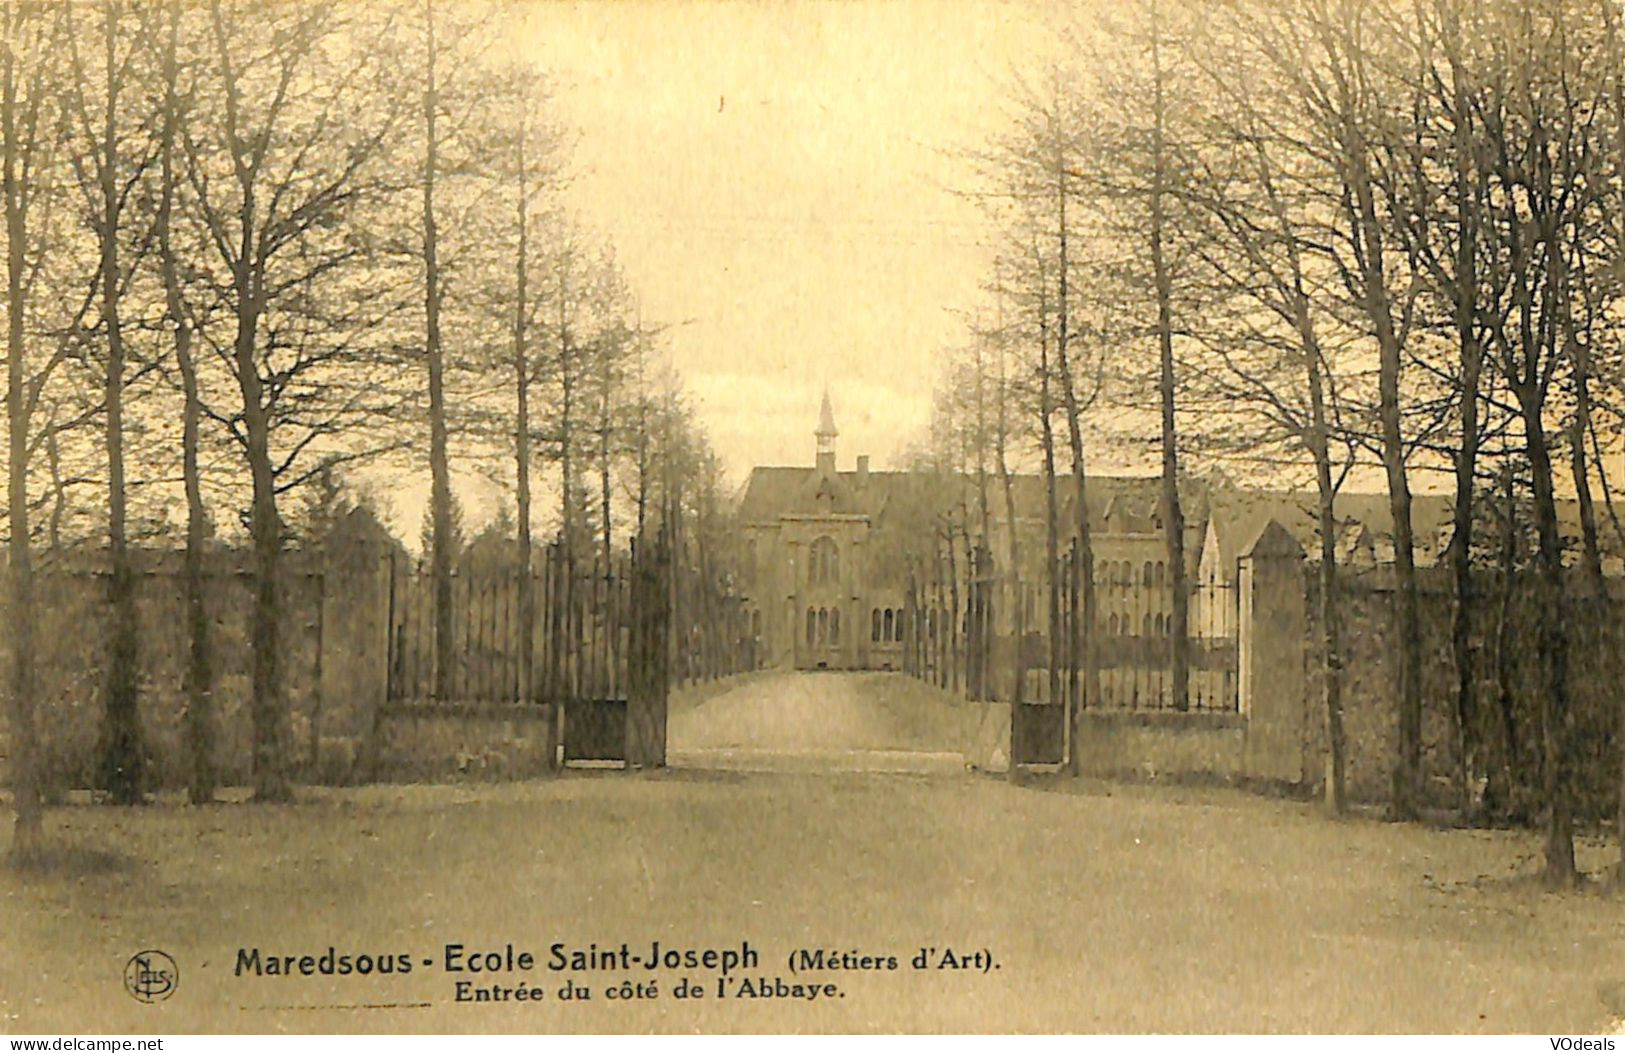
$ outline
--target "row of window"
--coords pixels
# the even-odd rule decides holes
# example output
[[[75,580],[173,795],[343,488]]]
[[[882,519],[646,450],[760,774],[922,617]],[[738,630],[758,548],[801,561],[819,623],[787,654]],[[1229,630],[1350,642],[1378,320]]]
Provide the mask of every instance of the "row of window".
[[[1165,637],[1170,636],[1171,617],[1164,614],[1148,614],[1144,615],[1140,623],[1140,636],[1150,637],[1154,636]],[[1107,635],[1134,635],[1134,621],[1132,615],[1125,615],[1120,618],[1114,613],[1107,618]]]
[[[908,630],[907,611],[895,608],[880,608],[871,610],[871,643],[901,643],[906,641]],[[950,623],[950,613],[947,609],[923,608],[918,615],[922,632],[927,639],[935,639],[938,633],[939,617],[942,628],[946,632]]]
[[[1128,587],[1138,584],[1147,587],[1160,587],[1165,584],[1166,568],[1164,561],[1146,561],[1137,577],[1132,563],[1125,561],[1109,561],[1096,565],[1095,580],[1103,585]]]
[[[1164,613],[1144,614],[1138,624],[1138,634],[1133,616],[1111,613],[1106,620],[1107,635],[1118,636],[1169,637],[1172,617]],[[841,638],[840,609],[819,607],[807,609],[805,631],[807,647],[839,646]],[[907,630],[905,610],[893,608],[876,608],[871,610],[871,643],[900,643],[905,641]],[[938,627],[938,612],[932,608],[921,612],[925,636],[935,638]],[[754,634],[761,635],[760,616],[758,611],[752,618]]]
[[[1101,585],[1127,587],[1137,585],[1148,587],[1162,587],[1166,582],[1166,564],[1162,561],[1145,561],[1137,574],[1132,562],[1126,561],[1107,561],[1096,564],[1095,578]],[[808,580],[810,584],[838,583],[840,579],[839,550],[837,543],[828,536],[816,539],[808,549]]]
[[[840,642],[840,612],[838,608],[808,608],[806,615],[806,642],[808,647],[838,646]]]
[[[840,609],[836,608],[807,608],[805,630],[807,647],[839,646],[841,639]],[[904,643],[907,631],[906,611],[895,608],[877,608],[871,610],[871,643]],[[938,630],[938,610],[926,609],[920,613],[922,627],[927,638],[935,638]],[[943,610],[942,617],[946,625],[947,612]]]

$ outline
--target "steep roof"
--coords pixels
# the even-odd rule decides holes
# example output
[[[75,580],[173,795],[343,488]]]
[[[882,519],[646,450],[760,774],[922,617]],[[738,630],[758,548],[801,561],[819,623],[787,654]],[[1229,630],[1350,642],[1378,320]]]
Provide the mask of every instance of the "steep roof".
[[[884,493],[896,473],[870,473],[868,485],[861,487],[856,486],[855,472],[837,472],[826,479],[813,467],[757,467],[751,472],[740,500],[739,515],[744,523],[772,522],[783,515],[810,515],[826,512],[841,514],[873,514],[884,500]],[[830,495],[829,507],[823,506],[818,498],[821,490]]]
[[[1320,558],[1318,498],[1313,492],[1299,491],[1245,490],[1227,486],[1215,488],[1211,496],[1211,520],[1219,547],[1218,558],[1228,563],[1240,556],[1271,520],[1280,523],[1313,560]],[[1393,559],[1393,517],[1386,493],[1341,493],[1334,497],[1333,514],[1339,528],[1335,543],[1339,559],[1353,558],[1361,548],[1378,563]],[[1449,540],[1453,508],[1453,499],[1440,495],[1413,494],[1411,516],[1417,564],[1428,565],[1440,559]]]
[[[826,481],[814,467],[756,467],[747,479],[739,500],[740,519],[748,523],[772,522],[782,515],[859,514],[877,517],[889,507],[907,503],[911,512],[933,513],[946,510],[962,498],[953,477],[922,471],[838,471]],[[1088,476],[1086,489],[1094,529],[1148,533],[1162,506],[1160,476]],[[1012,497],[1018,519],[1044,519],[1048,497],[1043,476],[1023,473],[1011,477]],[[1207,486],[1202,480],[1186,479],[1183,494],[1188,522],[1199,523],[1207,511]],[[1057,510],[1063,522],[1074,517],[1075,486],[1070,474],[1056,478]],[[989,477],[989,500],[1003,521],[1004,498],[999,477]],[[827,508],[818,500],[821,489],[831,497]]]

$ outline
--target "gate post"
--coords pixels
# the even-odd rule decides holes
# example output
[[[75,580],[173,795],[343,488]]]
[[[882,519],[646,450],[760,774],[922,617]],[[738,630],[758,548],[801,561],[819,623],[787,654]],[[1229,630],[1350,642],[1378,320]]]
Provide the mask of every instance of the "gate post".
[[[670,616],[671,556],[663,530],[655,545],[633,543],[633,591],[630,614],[631,645],[628,666],[628,688],[625,755],[626,769],[664,767],[666,763],[666,725],[669,682],[667,656]]]
[[[1247,762],[1249,775],[1298,783],[1308,776],[1308,759],[1304,753],[1305,705],[1304,655],[1307,623],[1303,571],[1305,552],[1285,528],[1272,519],[1247,551],[1240,556],[1238,580],[1241,608],[1238,624],[1239,711],[1247,720]]]

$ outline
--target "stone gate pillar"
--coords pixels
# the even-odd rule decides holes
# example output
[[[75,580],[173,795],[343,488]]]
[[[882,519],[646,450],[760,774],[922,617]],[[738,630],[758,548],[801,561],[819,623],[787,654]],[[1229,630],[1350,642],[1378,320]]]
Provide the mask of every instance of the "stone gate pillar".
[[[369,512],[360,509],[350,512],[324,540],[321,553],[320,672],[321,723],[313,736],[318,747],[317,770],[322,780],[344,782],[366,777],[373,757],[378,712],[387,702],[391,571],[398,552],[395,542]]]
[[[1238,625],[1239,709],[1247,728],[1245,770],[1250,777],[1299,783],[1305,779],[1305,656],[1307,625],[1303,570],[1305,550],[1280,523],[1272,519],[1240,557],[1238,579],[1241,610]]]

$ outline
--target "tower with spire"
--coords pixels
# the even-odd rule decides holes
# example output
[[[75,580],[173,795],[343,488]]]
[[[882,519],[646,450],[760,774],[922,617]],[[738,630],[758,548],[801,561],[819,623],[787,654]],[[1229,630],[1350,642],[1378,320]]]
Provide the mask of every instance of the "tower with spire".
[[[816,465],[819,476],[826,478],[833,477],[835,473],[835,442],[838,432],[834,422],[830,398],[826,387],[823,394],[818,426],[815,431],[816,447]]]

